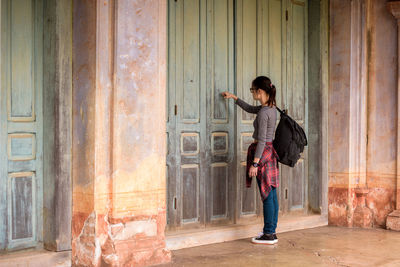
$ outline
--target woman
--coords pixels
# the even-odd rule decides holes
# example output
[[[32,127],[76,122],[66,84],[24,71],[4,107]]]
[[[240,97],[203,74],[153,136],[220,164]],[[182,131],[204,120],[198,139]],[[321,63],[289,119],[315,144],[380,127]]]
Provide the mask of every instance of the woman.
[[[279,207],[276,190],[279,185],[279,181],[278,156],[272,145],[275,129],[277,114],[275,97],[276,93],[276,89],[269,78],[264,76],[260,76],[253,80],[250,90],[254,100],[258,100],[262,105],[254,106],[248,104],[233,94],[226,92],[221,93],[226,98],[233,98],[236,104],[249,113],[257,114],[253,124],[254,128],[253,138],[256,140],[248,147],[247,164],[246,186],[250,188],[252,177],[257,177],[257,182],[263,202],[264,225],[263,232],[257,237],[252,238],[252,242],[258,244],[274,244],[278,242],[275,230],[277,226]]]

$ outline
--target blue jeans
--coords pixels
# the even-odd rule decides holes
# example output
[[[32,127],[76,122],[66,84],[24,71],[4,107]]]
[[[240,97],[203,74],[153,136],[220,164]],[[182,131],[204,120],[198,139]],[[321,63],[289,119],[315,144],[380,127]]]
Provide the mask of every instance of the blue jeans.
[[[263,233],[267,234],[271,234],[275,233],[278,221],[279,205],[277,197],[276,188],[272,186],[271,187],[271,191],[268,195],[268,197],[264,200],[263,201],[263,206],[264,224]],[[256,179],[258,184],[259,190],[261,190],[261,181],[258,179]]]

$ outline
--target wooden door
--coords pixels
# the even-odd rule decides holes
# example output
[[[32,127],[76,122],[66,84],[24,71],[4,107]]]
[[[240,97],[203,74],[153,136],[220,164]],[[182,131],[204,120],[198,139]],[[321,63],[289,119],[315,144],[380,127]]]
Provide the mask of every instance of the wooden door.
[[[167,202],[168,224],[169,228],[190,227],[204,227],[209,224],[220,223],[229,223],[233,218],[235,186],[234,163],[234,122],[233,103],[221,98],[221,92],[234,89],[233,32],[233,0],[175,0],[169,2],[169,67],[169,72],[167,140],[168,145],[167,164]]]
[[[169,1],[169,76],[167,140],[168,144],[167,166],[168,172],[167,207],[169,228],[175,228],[187,225],[201,227],[214,222],[227,223],[256,218],[262,214],[261,203],[256,180],[250,189],[245,187],[245,164],[247,148],[252,141],[254,115],[249,114],[233,106],[233,101],[227,102],[220,98],[219,93],[225,90],[234,92],[249,103],[254,103],[249,90],[252,79],[259,75],[269,76],[277,88],[277,107],[289,110],[289,114],[304,127],[307,133],[307,66],[306,57],[307,45],[306,2],[291,0],[209,0],[205,1],[193,0]],[[281,166],[281,185],[278,191],[281,211],[286,212],[297,210],[304,211],[307,204],[307,148],[295,168]]]
[[[42,87],[42,2],[38,0],[1,0],[1,54],[0,127],[0,181],[1,185],[0,190],[0,249],[16,249],[36,246],[38,241],[42,239]]]
[[[307,79],[306,75],[307,71],[306,57],[307,45],[306,2],[291,0],[236,0],[236,26],[237,86],[237,95],[249,103],[258,104],[253,101],[249,90],[252,81],[256,76],[263,75],[270,77],[277,89],[277,106],[283,109],[288,109],[290,114],[298,123],[304,127],[307,134],[307,94],[306,85]],[[238,108],[236,125],[237,133],[236,143],[237,149],[238,196],[237,207],[239,220],[248,220],[262,214],[261,203],[256,182],[254,180],[251,188],[246,188],[245,181],[245,169],[247,148],[253,140],[252,135],[254,129],[252,123],[256,115],[249,114]],[[278,191],[281,212],[287,212],[295,210],[303,210],[306,206],[307,178],[307,151],[306,149],[298,163],[293,169],[280,164],[280,178],[281,184]]]
[[[286,8],[287,12],[286,19],[286,86],[286,90],[283,105],[288,111],[289,115],[299,123],[308,135],[307,106],[307,17],[307,4],[306,0],[288,0]],[[281,182],[281,210],[285,212],[292,211],[298,211],[307,212],[307,200],[308,154],[308,150],[306,146],[301,157],[293,169],[282,165]]]
[[[237,95],[249,103],[259,105],[253,99],[249,89],[254,78],[260,75],[269,76],[277,88],[277,104],[279,105],[284,102],[281,88],[285,87],[285,44],[283,41],[283,32],[285,28],[285,23],[282,19],[285,8],[284,2],[277,0],[237,0],[236,13],[237,11],[237,37],[236,41],[237,67]],[[246,188],[245,176],[247,148],[253,141],[252,135],[254,130],[253,123],[255,115],[247,113],[239,108],[237,108],[237,152],[237,173],[239,174],[238,181],[238,200],[237,207],[239,219],[248,219],[256,217],[262,213],[260,197],[255,179],[253,179],[251,188]]]

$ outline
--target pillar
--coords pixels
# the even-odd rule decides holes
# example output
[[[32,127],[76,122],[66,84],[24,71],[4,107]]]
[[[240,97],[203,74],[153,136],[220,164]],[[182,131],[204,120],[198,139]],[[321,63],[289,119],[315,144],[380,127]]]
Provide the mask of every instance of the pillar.
[[[331,29],[330,27],[331,57],[330,63],[331,69],[330,75],[329,104],[329,175],[328,216],[329,224],[343,226],[359,226],[363,227],[371,225],[371,211],[364,204],[369,191],[366,181],[367,141],[367,31],[367,15],[368,9],[364,0],[347,1],[333,0],[330,4],[330,12],[335,15],[330,17]]]
[[[71,129],[72,123],[72,11],[72,4],[70,0],[43,0],[44,22],[44,33],[43,40],[45,53],[43,59],[44,63],[43,70],[43,134],[46,138],[43,143],[43,180],[45,190],[43,196],[43,237],[44,247],[48,250],[56,251],[71,250],[71,227],[72,205],[71,157],[72,133]]]
[[[72,266],[144,266],[169,262],[171,258],[170,252],[165,248],[166,202],[166,176],[165,172],[166,136],[165,108],[166,90],[166,45],[167,35],[166,28],[167,0],[118,0],[86,1],[74,0],[73,8],[73,202],[72,237]]]
[[[388,2],[387,6],[392,15],[396,18],[398,27],[398,52],[397,50],[398,58],[398,65],[397,69],[398,71],[397,82],[398,80],[397,87],[397,92],[398,96],[397,101],[397,158],[396,181],[396,210],[389,214],[387,218],[386,225],[387,229],[391,229],[393,230],[400,231],[400,96],[399,92],[400,88],[400,32],[400,1],[394,1],[392,2]]]

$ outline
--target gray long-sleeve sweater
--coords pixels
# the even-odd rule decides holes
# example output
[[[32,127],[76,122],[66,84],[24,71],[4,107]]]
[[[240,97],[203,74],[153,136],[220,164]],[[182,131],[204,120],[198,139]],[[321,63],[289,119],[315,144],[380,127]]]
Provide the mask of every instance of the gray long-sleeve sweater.
[[[257,115],[253,123],[254,129],[253,135],[252,137],[258,141],[255,154],[255,158],[261,158],[266,142],[272,142],[274,136],[277,114],[276,107],[262,106],[261,105],[257,106],[253,106],[248,104],[244,101],[238,98],[235,102],[240,107],[247,112],[252,113]]]

